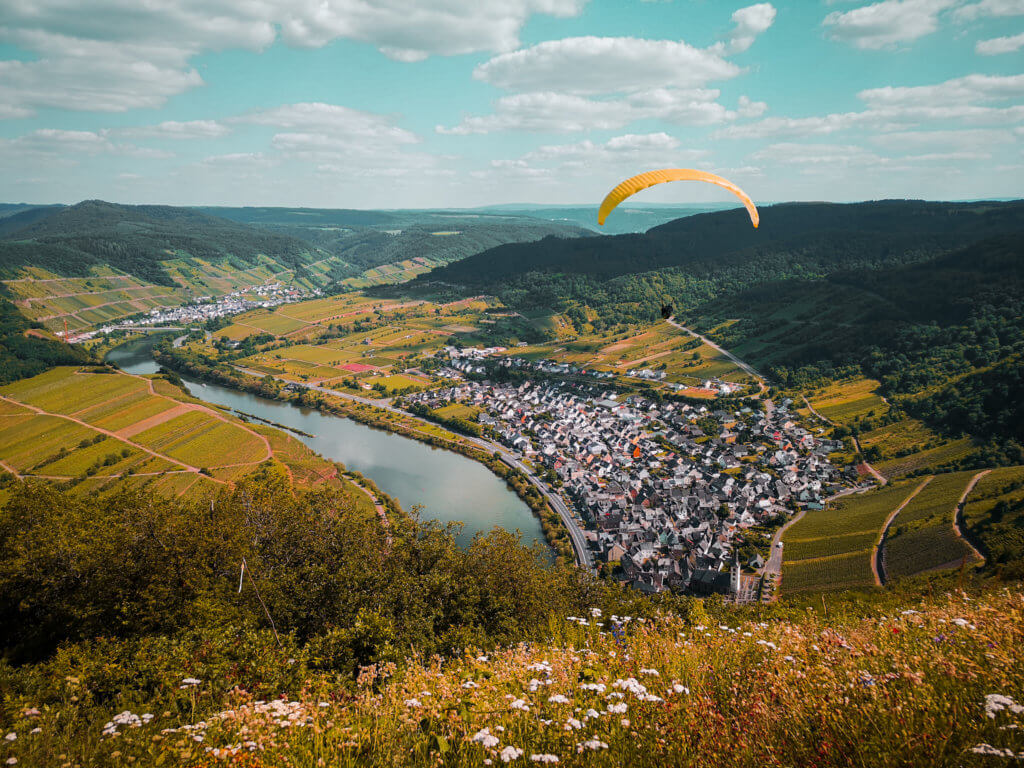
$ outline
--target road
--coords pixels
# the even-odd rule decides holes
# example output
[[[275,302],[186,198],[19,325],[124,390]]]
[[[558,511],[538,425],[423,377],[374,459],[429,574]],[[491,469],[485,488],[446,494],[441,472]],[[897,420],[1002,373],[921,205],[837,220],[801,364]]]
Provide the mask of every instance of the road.
[[[460,435],[459,437],[491,453],[497,452],[506,464],[523,473],[538,490],[558,514],[569,534],[578,565],[595,573],[592,554],[577,520],[561,497],[551,491],[516,455],[500,444],[482,438]],[[435,423],[381,401],[350,394],[317,385],[303,384],[308,389],[373,407],[435,427]],[[243,372],[261,378],[266,375],[240,366],[232,366]],[[273,376],[277,380],[293,383],[281,376]]]
[[[751,366],[706,337],[677,322],[674,317],[667,318],[666,322],[700,340],[726,357],[745,372],[756,379],[764,386],[765,378]]]
[[[965,535],[963,534],[960,523],[966,499],[974,488],[978,481],[984,476],[988,474],[991,470],[983,470],[972,477],[958,501],[953,513],[953,529],[957,536],[969,547],[980,562],[984,563],[985,559],[983,555]]]

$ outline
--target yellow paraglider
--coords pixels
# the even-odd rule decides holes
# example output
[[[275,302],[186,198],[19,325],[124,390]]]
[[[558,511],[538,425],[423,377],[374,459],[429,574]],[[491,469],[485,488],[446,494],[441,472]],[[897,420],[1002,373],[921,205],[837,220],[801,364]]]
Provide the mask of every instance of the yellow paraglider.
[[[650,171],[632,177],[619,184],[603,199],[598,214],[598,224],[603,225],[608,215],[623,201],[634,194],[651,186],[665,182],[686,180],[701,181],[717,185],[736,195],[744,203],[753,225],[756,229],[759,224],[759,216],[756,206],[743,190],[731,182],[715,174],[693,169],[680,169],[676,168]]]

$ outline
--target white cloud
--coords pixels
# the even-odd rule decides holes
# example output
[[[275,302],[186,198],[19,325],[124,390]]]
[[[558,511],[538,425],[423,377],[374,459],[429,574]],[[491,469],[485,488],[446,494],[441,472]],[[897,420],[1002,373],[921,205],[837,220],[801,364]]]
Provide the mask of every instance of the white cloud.
[[[994,76],[972,74],[933,85],[906,87],[889,86],[861,91],[858,96],[869,108],[860,112],[835,113],[801,118],[771,117],[742,125],[733,125],[722,128],[714,135],[724,138],[752,138],[827,135],[855,128],[862,128],[879,132],[902,130],[924,123],[939,121],[954,121],[969,125],[990,125],[1011,124],[1024,119],[1024,105],[1015,102],[1007,106],[993,106],[1000,101],[1020,102],[1024,95],[1024,75]]]
[[[654,40],[626,37],[613,38],[588,36],[547,41],[531,47],[494,57],[474,70],[474,77],[503,89],[523,92],[548,91],[583,94],[632,92],[657,87],[696,88],[713,81],[729,79],[740,73],[740,68],[726,60],[719,49],[698,49],[682,41]]]
[[[1024,0],[981,0],[981,2],[970,3],[959,8],[954,12],[958,20],[968,21],[983,17],[1010,17],[1024,14]]]
[[[825,17],[823,25],[828,28],[832,38],[865,49],[876,49],[894,46],[899,43],[912,41],[937,31],[939,13],[956,5],[956,0],[884,0],[879,2],[844,12],[832,12]]]
[[[639,120],[654,119],[681,125],[719,125],[743,117],[757,117],[768,108],[763,102],[753,102],[741,95],[736,110],[730,110],[717,102],[720,92],[716,89],[683,90],[660,88],[628,94],[622,98],[598,99],[572,94],[545,92],[517,94],[500,98],[495,105],[495,111],[492,115],[467,117],[454,127],[436,126],[437,133],[455,135],[482,134],[505,131],[567,133],[591,130],[616,130]]]
[[[916,149],[922,147],[953,147],[958,149],[991,147],[1000,144],[1012,143],[1016,140],[1011,130],[980,129],[953,130],[900,131],[881,134],[871,137],[872,143],[890,148]]]
[[[976,42],[975,48],[976,53],[980,55],[997,55],[1015,52],[1024,46],[1024,32],[1017,35],[1000,37]]]
[[[739,9],[733,13],[732,20],[735,24],[735,28],[729,40],[728,45],[730,52],[743,52],[750,48],[757,36],[763,33],[773,24],[776,14],[776,9],[769,3],[760,3]]]
[[[0,153],[9,156],[17,156],[21,158],[35,158],[41,161],[58,160],[64,162],[74,162],[79,158],[104,154],[128,156],[146,159],[163,159],[174,157],[173,153],[112,141],[105,130],[100,132],[44,128],[10,139],[0,139]]]
[[[188,62],[201,52],[237,48],[262,51],[280,35],[287,44],[315,48],[341,37],[370,43],[397,60],[414,61],[433,55],[512,51],[519,43],[518,33],[532,14],[572,17],[580,12],[585,0],[475,0],[471,3],[442,0],[210,0],[163,0],[154,3],[135,0],[92,0],[87,3],[64,0],[6,0],[0,22],[0,42],[9,42],[34,54],[34,60],[0,60],[0,118],[24,117],[41,107],[96,111],[116,111],[161,105],[170,97],[202,84],[202,78]]]
[[[121,129],[117,132],[122,135],[134,137],[166,139],[189,139],[218,138],[229,134],[231,129],[227,126],[214,120],[195,120],[182,122],[176,121],[165,121],[157,125]]]
[[[413,133],[395,125],[392,118],[343,106],[316,102],[281,105],[274,108],[256,111],[232,119],[230,121],[270,126],[296,132],[321,135],[336,143],[349,143],[353,148],[357,145],[389,146],[415,144],[420,139]]]

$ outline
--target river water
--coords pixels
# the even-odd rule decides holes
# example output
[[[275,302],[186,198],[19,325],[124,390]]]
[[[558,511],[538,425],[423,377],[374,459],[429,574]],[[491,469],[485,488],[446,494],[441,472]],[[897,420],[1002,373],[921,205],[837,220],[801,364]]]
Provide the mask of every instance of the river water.
[[[352,420],[331,415],[182,376],[191,395],[208,402],[229,407],[315,435],[311,437],[293,435],[322,456],[338,462],[369,477],[386,493],[396,498],[407,512],[420,504],[421,518],[463,522],[464,528],[457,540],[465,547],[477,532],[490,530],[497,526],[510,531],[520,531],[524,542],[545,541],[539,521],[525,504],[496,476],[480,464],[456,453],[432,447],[409,438],[372,428]],[[105,358],[127,372],[135,374],[151,374],[158,370],[150,352],[159,335],[135,338],[111,350]]]

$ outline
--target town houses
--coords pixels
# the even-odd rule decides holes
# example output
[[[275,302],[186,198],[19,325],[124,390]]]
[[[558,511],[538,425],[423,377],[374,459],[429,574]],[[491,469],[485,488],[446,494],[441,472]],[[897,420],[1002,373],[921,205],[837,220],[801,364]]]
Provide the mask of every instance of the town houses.
[[[847,472],[829,462],[828,455],[842,444],[814,436],[800,425],[785,405],[771,408],[754,399],[736,411],[682,401],[658,402],[639,396],[623,397],[599,386],[547,380],[504,383],[473,380],[408,396],[406,400],[433,408],[456,402],[479,408],[478,420],[492,439],[519,453],[537,475],[567,502],[582,522],[587,543],[605,570],[646,593],[669,589],[694,593],[729,592],[735,590],[739,568],[760,569],[769,553],[747,547],[743,563],[738,562],[740,545],[751,531],[781,521],[800,507],[820,508],[825,498],[850,482]]]

